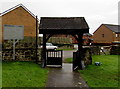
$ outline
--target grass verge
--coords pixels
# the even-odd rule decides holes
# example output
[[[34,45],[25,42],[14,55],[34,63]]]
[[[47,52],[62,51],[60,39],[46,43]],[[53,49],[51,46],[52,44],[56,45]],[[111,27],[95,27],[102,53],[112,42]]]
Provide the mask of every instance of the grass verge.
[[[58,50],[69,51],[76,50],[74,49],[56,49]]]
[[[38,65],[33,62],[3,62],[2,65],[2,87],[45,87],[46,81],[47,81],[48,71],[47,69],[41,69],[39,65]]]
[[[94,87],[92,88],[99,87],[118,87],[118,56],[116,55],[96,55],[92,57],[93,59],[93,64],[88,66],[87,66],[86,70],[81,70],[79,71],[90,87]],[[94,62],[100,62],[103,64],[100,66],[96,66],[95,67]]]

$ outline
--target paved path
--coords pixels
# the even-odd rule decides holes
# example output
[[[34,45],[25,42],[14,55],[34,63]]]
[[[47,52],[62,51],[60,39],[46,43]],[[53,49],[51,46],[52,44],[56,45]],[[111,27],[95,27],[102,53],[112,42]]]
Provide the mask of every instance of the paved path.
[[[84,80],[81,78],[80,73],[76,72],[73,72],[72,69],[72,64],[64,63],[62,68],[50,68],[50,71],[47,84],[46,87],[77,87],[84,88],[85,86],[85,89],[90,89]]]

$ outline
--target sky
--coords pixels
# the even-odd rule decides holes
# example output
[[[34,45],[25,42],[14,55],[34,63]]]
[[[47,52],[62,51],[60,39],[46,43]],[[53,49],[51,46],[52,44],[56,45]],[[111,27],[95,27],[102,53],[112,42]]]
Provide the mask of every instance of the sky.
[[[9,0],[11,1],[5,0],[0,0],[0,13],[1,13],[6,10],[17,5],[21,3],[33,13],[33,14],[38,16],[38,18],[43,17],[85,17],[86,21],[88,23],[90,30],[88,31],[92,34],[101,24],[113,24],[118,25],[118,4],[119,0],[18,0]]]

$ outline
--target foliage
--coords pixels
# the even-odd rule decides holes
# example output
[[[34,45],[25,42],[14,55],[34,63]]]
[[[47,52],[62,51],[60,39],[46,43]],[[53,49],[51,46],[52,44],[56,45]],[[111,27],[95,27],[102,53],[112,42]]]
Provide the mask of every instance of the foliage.
[[[55,44],[72,44],[72,38],[66,37],[50,37],[48,41],[49,42]],[[43,42],[43,38],[41,36],[41,42]]]
[[[71,48],[65,48],[65,49],[61,47],[61,48],[56,49],[58,50],[69,51],[75,50]]]

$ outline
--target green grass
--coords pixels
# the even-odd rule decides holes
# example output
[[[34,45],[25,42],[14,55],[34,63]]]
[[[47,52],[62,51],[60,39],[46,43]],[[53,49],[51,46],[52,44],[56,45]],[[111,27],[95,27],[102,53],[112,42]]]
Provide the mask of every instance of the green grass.
[[[62,49],[56,49],[58,50],[69,51],[76,50],[74,49],[64,49],[60,48]]]
[[[66,58],[64,61],[64,63],[72,63],[73,62],[73,58]]]
[[[47,80],[48,74],[48,70],[46,69],[41,69],[40,66],[32,62],[3,62],[2,65],[2,87],[45,87],[46,82]]]
[[[2,62],[0,60],[0,88],[2,88]]]
[[[93,59],[93,64],[88,66],[87,66],[86,70],[81,70],[79,71],[80,73],[86,81],[90,87],[118,87],[118,56],[116,55],[96,55],[92,57]],[[96,66],[95,67],[94,62],[100,62],[103,64],[100,66]]]

